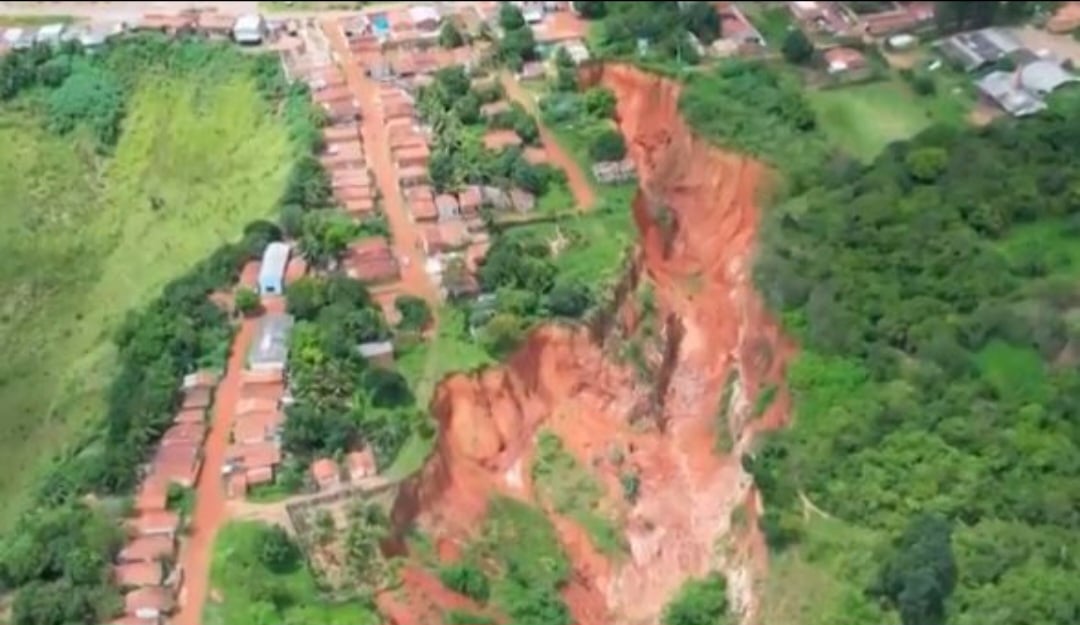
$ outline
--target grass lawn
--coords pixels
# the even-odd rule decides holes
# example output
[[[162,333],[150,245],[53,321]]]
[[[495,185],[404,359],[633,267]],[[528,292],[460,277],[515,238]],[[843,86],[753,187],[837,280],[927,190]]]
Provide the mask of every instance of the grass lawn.
[[[74,17],[70,15],[56,14],[58,15],[0,15],[0,27],[39,26],[58,23],[68,24],[74,22]]]
[[[0,453],[5,464],[0,472],[0,529],[7,528],[26,502],[27,488],[48,459],[99,418],[103,408],[102,390],[112,374],[111,334],[128,311],[148,301],[172,278],[181,274],[225,240],[239,237],[244,223],[272,214],[286,178],[291,148],[283,125],[270,115],[246,74],[227,79],[188,77],[182,80],[159,76],[143,82],[129,99],[124,131],[112,157],[105,159],[95,155],[90,141],[78,136],[56,137],[42,130],[42,122],[19,101],[0,109],[0,240],[9,260],[0,267],[0,284],[7,295],[0,317],[0,340],[6,353],[0,371]],[[151,198],[161,199],[155,210]]]
[[[789,623],[793,625],[854,625],[860,623],[893,623],[891,616],[882,613],[864,591],[876,572],[877,563],[869,556],[880,539],[874,534],[833,519],[825,519],[812,513],[802,527],[804,533],[801,543],[778,554],[770,555],[769,574],[763,583],[761,623]]]
[[[275,573],[267,569],[260,560],[264,525],[257,522],[232,522],[221,529],[215,541],[211,570],[211,587],[221,598],[221,603],[208,600],[203,617],[203,625],[269,625],[273,623],[318,623],[322,625],[374,625],[380,622],[376,614],[356,601],[332,605],[321,598],[313,576],[301,561],[293,572]]]
[[[995,340],[979,351],[976,357],[977,366],[982,375],[1003,398],[1019,401],[1039,401],[1044,398],[1048,389],[1046,385],[1046,373],[1042,359],[1034,349],[1017,347]]]
[[[911,137],[934,122],[960,124],[964,122],[972,101],[968,92],[954,93],[948,78],[939,81],[939,91],[936,95],[920,96],[913,93],[899,78],[893,80],[809,92],[807,96],[826,135],[841,147],[863,160],[871,160],[889,143]]]
[[[626,552],[627,546],[616,524],[609,513],[603,509],[604,488],[570,452],[566,450],[558,436],[548,431],[542,431],[538,436],[537,452],[531,468],[531,473],[538,496],[559,514],[572,519],[585,529],[597,550],[610,556],[616,556]]]

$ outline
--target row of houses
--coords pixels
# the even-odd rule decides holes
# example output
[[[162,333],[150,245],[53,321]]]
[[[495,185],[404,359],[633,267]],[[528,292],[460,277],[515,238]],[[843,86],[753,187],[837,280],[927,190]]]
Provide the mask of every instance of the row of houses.
[[[882,10],[869,12],[851,2],[839,2],[820,0],[795,0],[787,3],[790,13],[803,29],[808,32],[843,37],[859,37],[866,35],[873,37],[882,37],[897,33],[916,30],[932,23],[935,16],[935,3],[927,1],[902,1],[883,4]],[[782,42],[769,42],[777,46]]]
[[[203,445],[207,431],[206,414],[213,401],[214,390],[219,378],[215,372],[199,371],[183,377],[179,391],[181,395],[180,406],[171,425],[166,431],[145,470],[133,503],[134,516],[127,523],[128,540],[119,552],[113,568],[113,579],[124,594],[124,615],[113,621],[114,625],[151,625],[160,622],[175,609],[177,592],[182,582],[183,571],[177,566],[178,540],[182,520],[178,512],[169,509],[169,490],[172,485],[193,488],[199,479],[203,458]]]

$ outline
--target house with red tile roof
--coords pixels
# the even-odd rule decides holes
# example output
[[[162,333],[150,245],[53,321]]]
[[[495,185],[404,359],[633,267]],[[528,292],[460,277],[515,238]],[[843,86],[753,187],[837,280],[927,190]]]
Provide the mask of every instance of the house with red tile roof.
[[[174,554],[176,546],[175,542],[170,536],[161,535],[155,536],[137,537],[126,544],[118,554],[117,561],[122,564],[141,562],[157,562]]]
[[[148,620],[164,618],[173,612],[177,606],[171,590],[162,586],[140,588],[126,594],[124,598],[125,611],[128,616]]]
[[[237,418],[232,429],[233,442],[239,445],[249,445],[274,441],[286,417],[280,412],[275,410],[263,412],[252,412]]]
[[[205,424],[206,420],[206,413],[204,409],[188,409],[186,410],[180,410],[175,417],[173,421],[174,424],[182,425],[191,424]]]
[[[393,152],[394,161],[398,168],[402,169],[410,167],[426,167],[430,154],[430,150],[426,144],[417,144],[410,146],[401,148]]]
[[[353,242],[348,247],[342,261],[342,265],[347,275],[353,278],[367,283],[376,284],[394,281],[400,279],[400,266],[397,259],[387,241],[381,237],[370,237]]]
[[[399,186],[406,187],[425,184],[430,182],[427,168],[419,166],[413,166],[399,169],[398,174]]]
[[[322,128],[324,142],[328,144],[334,143],[359,141],[360,135],[359,125],[354,122],[347,122]]]
[[[180,518],[175,512],[164,510],[142,512],[129,523],[136,537],[143,537],[162,536],[174,539],[180,527]]]
[[[194,386],[183,390],[183,394],[181,406],[181,410],[196,409],[206,409],[211,405],[213,396],[213,386]]]
[[[422,232],[422,242],[426,255],[432,256],[461,249],[468,245],[470,238],[465,222],[454,220],[426,226]]]
[[[501,150],[510,147],[520,146],[523,142],[518,135],[512,130],[492,130],[485,134],[483,140],[485,147],[490,150]]]
[[[164,446],[187,445],[192,444],[201,445],[205,437],[206,431],[206,426],[202,423],[190,423],[188,424],[178,424],[171,427],[163,434],[160,445]]]
[[[162,564],[157,561],[144,561],[117,565],[113,567],[113,576],[117,585],[122,588],[137,588],[149,586],[160,586],[164,580],[164,570]]]
[[[415,221],[433,221],[438,218],[438,214],[435,206],[433,190],[429,185],[418,185],[416,186],[407,188],[403,191],[408,207],[410,213]]]
[[[462,216],[468,218],[477,216],[483,202],[483,198],[480,186],[472,185],[464,188],[458,195],[459,208]]]
[[[140,513],[152,511],[158,511],[165,510],[167,503],[167,482],[159,479],[151,478],[147,478],[142,484],[136,494],[134,505],[135,511]]]

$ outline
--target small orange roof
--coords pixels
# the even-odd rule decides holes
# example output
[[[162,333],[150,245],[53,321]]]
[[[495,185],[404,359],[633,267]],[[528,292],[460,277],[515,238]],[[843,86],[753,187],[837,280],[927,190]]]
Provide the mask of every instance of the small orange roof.
[[[175,512],[164,510],[142,512],[139,516],[132,520],[131,525],[138,535],[142,535],[161,534],[169,532],[175,532],[179,527],[180,521],[179,517]]]
[[[490,150],[500,150],[509,147],[520,146],[522,142],[519,136],[513,130],[496,130],[486,133],[483,140],[486,148]]]
[[[250,468],[245,473],[245,482],[248,486],[272,483],[274,478],[273,468],[269,466]]]
[[[313,462],[310,469],[313,477],[318,483],[323,483],[336,479],[340,473],[337,465],[332,459],[322,458]]]
[[[205,409],[198,408],[194,409],[179,410],[173,422],[176,424],[186,424],[205,423]]]
[[[161,584],[163,580],[163,572],[161,564],[157,562],[137,562],[115,566],[113,571],[115,580],[120,587],[131,587],[135,588],[147,586],[156,586]]]
[[[261,442],[263,443],[233,445],[229,448],[228,457],[242,464],[245,469],[273,466],[281,461],[281,453],[279,445],[274,442]]]
[[[271,399],[260,397],[246,397],[241,399],[237,402],[235,413],[239,418],[249,413],[256,413],[272,411],[277,411],[279,403],[277,399]]]
[[[167,446],[192,443],[201,444],[204,438],[206,427],[201,423],[175,424],[165,432],[161,440],[161,445]]]
[[[149,478],[144,481],[137,494],[134,507],[136,511],[141,512],[164,510],[167,502],[167,482],[153,478]]]
[[[125,595],[125,611],[130,615],[135,615],[140,612],[149,611],[156,611],[162,614],[171,612],[175,605],[175,601],[169,589],[159,586],[152,586],[137,589]]]
[[[166,536],[148,536],[135,538],[124,546],[119,553],[118,559],[123,562],[156,561],[174,553],[175,547],[173,539]]]

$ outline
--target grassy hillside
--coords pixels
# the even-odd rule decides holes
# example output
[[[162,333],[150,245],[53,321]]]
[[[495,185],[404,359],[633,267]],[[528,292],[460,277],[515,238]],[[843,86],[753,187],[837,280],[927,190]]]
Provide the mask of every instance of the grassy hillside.
[[[285,129],[257,93],[253,80],[242,69],[226,77],[174,76],[160,70],[145,77],[135,74],[122,133],[111,157],[97,157],[92,138],[76,133],[61,137],[47,132],[30,98],[21,98],[0,108],[0,216],[0,244],[7,252],[7,262],[0,266],[0,286],[7,295],[0,320],[0,341],[6,355],[0,366],[0,484],[0,528],[8,528],[26,500],[28,484],[48,459],[102,414],[102,386],[111,378],[111,333],[127,311],[149,300],[167,281],[179,275],[227,239],[236,239],[247,221],[272,214],[283,187],[291,153]]]

